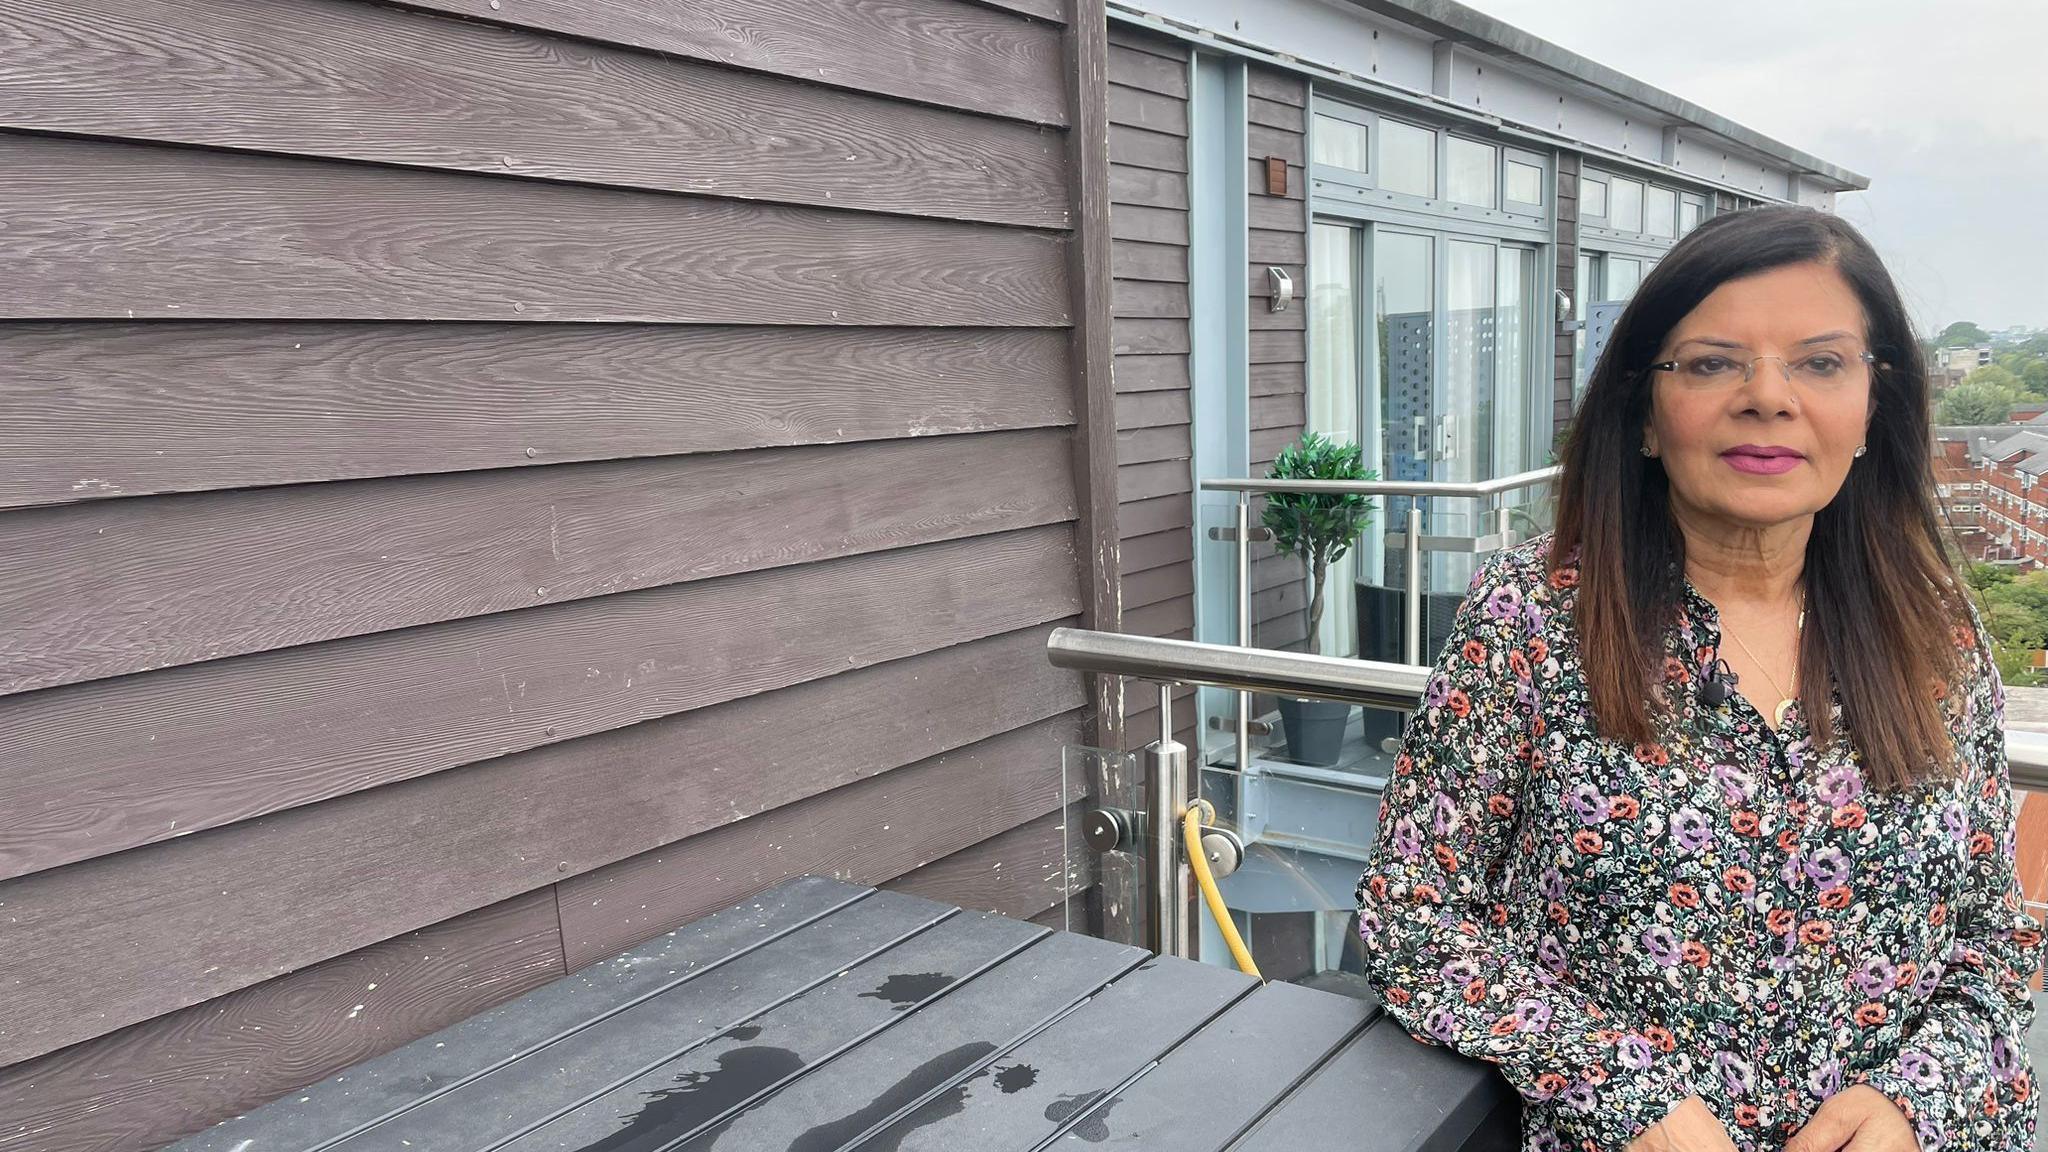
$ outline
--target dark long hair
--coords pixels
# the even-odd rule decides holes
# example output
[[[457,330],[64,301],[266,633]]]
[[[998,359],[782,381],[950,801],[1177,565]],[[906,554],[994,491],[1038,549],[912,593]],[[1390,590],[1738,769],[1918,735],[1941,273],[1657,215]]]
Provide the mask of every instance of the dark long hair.
[[[1800,699],[1818,742],[1833,740],[1830,689],[1839,689],[1844,719],[1872,783],[1897,787],[1953,767],[1956,758],[1941,699],[1960,671],[1955,629],[1969,621],[1967,604],[1941,543],[1933,489],[1927,385],[1923,359],[1896,286],[1868,240],[1841,218],[1806,207],[1767,207],[1715,216],[1681,240],[1644,280],[1609,336],[1565,445],[1551,567],[1577,560],[1576,622],[1596,720],[1603,735],[1632,742],[1654,743],[1655,717],[1670,710],[1661,685],[1663,637],[1682,600],[1685,547],[1669,507],[1668,481],[1661,462],[1639,453],[1651,411],[1650,365],[1673,328],[1721,284],[1791,264],[1816,262],[1835,267],[1860,299],[1875,357],[1867,455],[1856,462],[1837,496],[1816,516],[1806,553],[1807,620],[1799,655]]]

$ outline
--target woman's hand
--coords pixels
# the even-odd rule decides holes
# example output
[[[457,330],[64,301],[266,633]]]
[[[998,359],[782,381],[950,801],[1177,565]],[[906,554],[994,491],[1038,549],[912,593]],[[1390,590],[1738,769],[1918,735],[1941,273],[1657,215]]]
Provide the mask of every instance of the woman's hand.
[[[1784,1146],[1784,1152],[1835,1152],[1845,1148],[1850,1152],[1918,1152],[1918,1140],[1911,1125],[1896,1105],[1878,1089],[1859,1084],[1850,1087],[1824,1101],[1809,1120]]]
[[[1628,1145],[1626,1152],[1732,1152],[1735,1146],[1722,1123],[1697,1095],[1689,1096],[1679,1104],[1660,1122],[1646,1130]]]

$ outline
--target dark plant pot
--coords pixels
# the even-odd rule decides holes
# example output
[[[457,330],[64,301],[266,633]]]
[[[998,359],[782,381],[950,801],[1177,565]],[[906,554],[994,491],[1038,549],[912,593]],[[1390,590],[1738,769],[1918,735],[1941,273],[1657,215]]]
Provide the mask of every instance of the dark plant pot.
[[[1353,705],[1334,701],[1310,700],[1282,697],[1278,701],[1289,758],[1304,764],[1325,767],[1334,765],[1339,761],[1345,729]]]

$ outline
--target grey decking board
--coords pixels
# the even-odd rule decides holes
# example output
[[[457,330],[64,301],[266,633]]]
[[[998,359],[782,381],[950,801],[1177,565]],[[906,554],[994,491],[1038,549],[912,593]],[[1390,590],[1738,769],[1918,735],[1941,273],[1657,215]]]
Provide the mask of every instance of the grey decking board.
[[[1231,968],[1150,959],[1043,1031],[964,1081],[965,1100],[942,1097],[926,1104],[855,1148],[871,1152],[954,1152],[960,1148],[998,1152],[1026,1152],[1045,1141],[1254,989],[1256,980]]]
[[[1275,982],[1257,990],[1165,1056],[1157,1066],[1073,1125],[1054,1148],[1172,1149],[1176,1152],[1216,1152],[1255,1122],[1280,1098],[1377,1017],[1377,1008],[1354,999]]]
[[[746,901],[657,938],[609,962],[591,966],[439,1032],[354,1067],[341,1074],[178,1143],[166,1152],[292,1152],[323,1147],[355,1130],[496,1067],[566,1031],[695,975],[858,902],[909,899],[821,877],[808,876],[789,881]]]
[[[672,1066],[679,1055],[711,1044],[730,1030],[766,1013],[804,1013],[830,1017],[806,991],[838,988],[850,973],[896,970],[903,964],[967,966],[1005,955],[1044,931],[1035,927],[959,915],[957,909],[915,898],[884,899],[880,894],[721,965],[714,978],[692,981],[583,1027],[551,1044],[331,1148],[330,1152],[417,1148],[467,1152],[499,1146],[656,1067]]]
[[[1146,957],[1145,951],[1068,933],[1056,933],[1007,963],[960,986],[897,1027],[796,1081],[733,1122],[662,1152],[833,1152],[864,1139],[875,1129],[940,1096],[958,1092],[960,1082],[1052,1023],[1101,987],[1117,979]]]
[[[1390,1017],[1381,1015],[1291,1094],[1280,1100],[1258,1125],[1229,1148],[1229,1152],[1296,1152],[1330,1139],[1333,1133],[1372,1132],[1374,1152],[1455,1152],[1508,1089],[1491,1068],[1413,1039]]]

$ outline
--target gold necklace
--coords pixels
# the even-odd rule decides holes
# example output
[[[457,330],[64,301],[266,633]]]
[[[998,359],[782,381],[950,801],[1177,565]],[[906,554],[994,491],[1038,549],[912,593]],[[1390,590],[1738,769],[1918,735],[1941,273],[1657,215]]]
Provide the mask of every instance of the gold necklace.
[[[1759,660],[1735,632],[1724,625],[1723,632],[1734,641],[1764,675],[1781,697],[1774,711],[1775,727],[1783,727],[1787,711],[1795,701],[1798,682],[1798,654],[1801,648],[1805,615],[1805,596],[1802,590],[1801,605],[1795,629],[1795,665],[1792,678],[1794,693],[1785,693],[1763,662]]]

